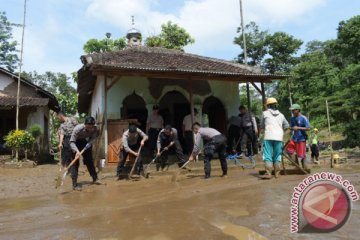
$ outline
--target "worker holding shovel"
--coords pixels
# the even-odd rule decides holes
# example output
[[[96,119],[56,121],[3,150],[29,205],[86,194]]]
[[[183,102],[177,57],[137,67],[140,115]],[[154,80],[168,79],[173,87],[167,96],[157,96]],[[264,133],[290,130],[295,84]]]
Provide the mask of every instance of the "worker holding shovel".
[[[140,150],[139,152],[140,147],[144,146],[144,142],[148,140],[148,136],[142,131],[134,125],[130,123],[128,130],[125,131],[122,136],[122,147],[120,153],[120,160],[117,167],[116,174],[116,175],[120,181],[120,176],[122,172],[124,169],[126,159],[129,153],[139,158],[136,162],[137,166],[135,166],[135,168],[137,167],[137,172],[139,176],[142,170],[143,170],[143,166],[142,161],[140,157]]]
[[[200,145],[201,139],[205,140],[206,142],[204,146],[204,163],[205,179],[208,179],[210,177],[211,169],[211,165],[210,161],[212,160],[214,153],[218,153],[219,158],[221,165],[222,173],[223,171],[222,177],[226,177],[227,175],[226,147],[226,142],[227,140],[225,136],[215,129],[202,127],[197,121],[193,125],[193,131],[195,135],[194,145],[192,154],[190,155],[189,160],[190,161],[194,160],[197,155],[199,154],[200,150]]]
[[[95,124],[95,119],[89,115],[85,120],[84,124],[80,124],[75,127],[72,133],[70,140],[70,144],[71,148],[75,154],[75,158],[79,158],[82,154],[84,163],[87,167],[88,171],[92,178],[94,184],[103,184],[98,178],[93,161],[92,152],[92,147],[91,145],[95,140],[98,137],[99,133],[97,126]],[[79,165],[79,161],[77,161],[70,170],[72,178],[73,184],[73,189],[78,191],[82,189],[77,183],[78,171]],[[84,146],[88,146],[86,150],[81,154],[81,150],[86,147]]]
[[[166,150],[161,154],[160,161],[156,166],[158,172],[161,167],[161,170],[164,170],[168,157],[169,151],[175,151],[177,159],[178,159],[178,165],[180,169],[186,161],[185,162],[185,157],[183,153],[183,150],[178,139],[178,133],[176,129],[171,127],[171,125],[166,125],[164,129],[161,130],[158,136],[157,141],[157,156],[160,156],[161,150]]]

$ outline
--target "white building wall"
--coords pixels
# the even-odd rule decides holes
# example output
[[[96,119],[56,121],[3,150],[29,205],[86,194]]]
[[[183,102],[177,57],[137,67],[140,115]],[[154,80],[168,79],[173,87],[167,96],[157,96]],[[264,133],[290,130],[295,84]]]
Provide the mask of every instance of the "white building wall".
[[[32,126],[30,125],[36,124],[40,125],[42,129],[43,132],[44,130],[44,119],[45,111],[46,111],[44,107],[38,107],[36,111],[35,112],[31,112],[28,116],[27,121],[27,126],[26,128],[28,129]]]
[[[104,113],[104,101],[105,97],[104,92],[105,85],[104,76],[102,75],[98,75],[92,96],[91,101],[90,113],[96,120],[97,121],[101,121],[102,117]]]
[[[108,98],[107,102],[108,106],[108,119],[119,119],[123,100],[128,96],[134,93],[142,97],[147,105],[148,112],[152,112],[152,105],[156,103],[169,91],[177,91],[181,93],[189,100],[190,98],[188,91],[179,86],[165,86],[159,99],[154,99],[150,93],[149,88],[149,81],[143,77],[120,77],[108,92]],[[238,108],[240,103],[238,83],[218,81],[209,81],[211,92],[208,96],[193,95],[194,105],[200,110],[205,99],[210,96],[215,96],[222,102],[226,111],[228,118],[232,115],[238,114]]]
[[[210,87],[211,85],[212,95],[218,98],[223,104],[226,111],[227,115],[228,118],[233,115],[238,115],[238,108],[240,105],[239,89],[239,85],[240,84],[231,82],[215,81],[209,81]]]
[[[38,107],[35,112],[33,112],[29,113],[27,120],[27,124],[26,129],[29,129],[33,124],[37,124],[40,125],[41,128],[43,133],[43,136],[47,136],[47,139],[42,139],[40,142],[43,144],[40,144],[40,150],[44,152],[48,152],[49,151],[50,133],[50,129],[48,126],[46,129],[47,129],[47,133],[43,132],[45,131],[45,123],[44,118],[45,116],[49,121],[49,108],[47,107]]]
[[[120,77],[117,81],[108,92],[108,102],[107,100],[108,108],[108,119],[120,119],[121,115],[120,109],[123,108],[122,103],[125,98],[135,92],[135,93],[143,98],[146,104],[155,102],[155,99],[150,95],[149,88],[149,83],[147,78],[139,77]]]
[[[0,90],[4,90],[6,87],[12,83],[13,83],[14,80],[13,80],[7,76],[3,74],[0,73]]]

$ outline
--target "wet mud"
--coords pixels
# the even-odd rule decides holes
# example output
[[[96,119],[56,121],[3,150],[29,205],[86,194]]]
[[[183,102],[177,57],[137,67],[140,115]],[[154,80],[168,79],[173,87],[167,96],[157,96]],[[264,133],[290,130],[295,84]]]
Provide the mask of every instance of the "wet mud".
[[[214,164],[212,178],[204,180],[201,165],[192,168],[199,167],[198,171],[194,171],[189,174],[182,171],[175,183],[171,181],[172,173],[177,169],[170,169],[168,173],[151,174],[151,178],[138,181],[124,180],[116,181],[111,168],[101,176],[107,185],[91,185],[89,176],[82,167],[79,180],[83,187],[81,192],[71,191],[71,179],[67,178],[64,186],[59,189],[54,189],[54,178],[59,175],[58,166],[52,165],[39,166],[33,169],[0,169],[0,239],[150,239],[158,240],[183,239],[244,239],[248,240],[265,239],[359,239],[360,209],[358,201],[354,203],[351,218],[347,224],[337,231],[329,234],[291,234],[289,229],[290,209],[290,200],[293,189],[305,176],[291,175],[268,181],[259,180],[257,176],[258,169],[248,170],[232,167],[227,178],[220,178],[221,170]],[[360,182],[358,172],[345,170],[340,173],[359,190]]]

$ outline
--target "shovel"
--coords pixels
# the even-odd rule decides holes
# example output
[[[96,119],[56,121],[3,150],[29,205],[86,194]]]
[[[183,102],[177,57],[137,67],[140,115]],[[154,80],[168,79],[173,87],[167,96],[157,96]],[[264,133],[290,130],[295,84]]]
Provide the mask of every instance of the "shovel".
[[[65,172],[60,176],[58,176],[55,180],[55,188],[57,188],[63,185],[65,179],[71,166],[75,164],[78,159],[79,161],[79,157],[84,153],[84,151],[91,147],[91,144],[87,143],[85,147],[81,150],[80,155],[74,158],[69,165],[65,168]]]
[[[192,161],[194,160],[189,160],[183,164],[172,176],[171,180],[172,182],[176,182],[178,176],[181,170],[187,166],[185,165],[187,165]]]
[[[148,170],[151,164],[155,162],[162,154],[162,153],[167,150],[163,149],[159,154],[160,155],[158,155],[153,159],[152,160],[147,166],[147,168],[146,166],[144,173],[145,171],[145,178],[149,178],[150,172],[148,172]]]
[[[137,163],[140,157],[141,151],[142,146],[141,145],[138,151],[138,155],[135,160],[132,168],[129,174],[129,178],[133,178],[133,173],[135,169]]]

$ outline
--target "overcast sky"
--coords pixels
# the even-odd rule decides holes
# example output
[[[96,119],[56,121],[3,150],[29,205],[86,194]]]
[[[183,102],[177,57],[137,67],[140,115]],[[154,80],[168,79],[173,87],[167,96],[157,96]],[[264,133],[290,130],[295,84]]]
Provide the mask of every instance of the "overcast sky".
[[[77,71],[81,66],[80,57],[83,53],[82,47],[89,38],[104,38],[106,32],[110,32],[114,38],[124,37],[131,26],[131,16],[134,15],[136,27],[142,32],[143,38],[160,33],[161,25],[169,20],[185,28],[195,39],[194,45],[186,47],[186,52],[228,60],[234,59],[240,52],[239,46],[233,44],[234,37],[237,35],[236,30],[240,23],[240,15],[239,0],[27,0],[27,7],[23,69],[27,71],[37,70],[40,74],[49,71],[67,73]],[[243,0],[244,17],[245,23],[255,21],[262,30],[268,30],[272,33],[278,31],[283,31],[307,42],[313,40],[326,40],[336,38],[336,30],[339,22],[350,18],[360,13],[360,0]],[[22,23],[24,0],[0,0],[0,11],[5,11],[9,21],[15,23]],[[21,43],[21,29],[14,28],[14,38]]]

